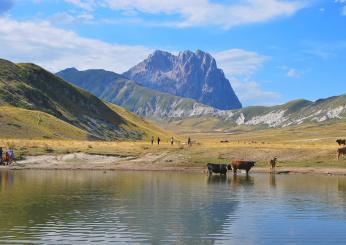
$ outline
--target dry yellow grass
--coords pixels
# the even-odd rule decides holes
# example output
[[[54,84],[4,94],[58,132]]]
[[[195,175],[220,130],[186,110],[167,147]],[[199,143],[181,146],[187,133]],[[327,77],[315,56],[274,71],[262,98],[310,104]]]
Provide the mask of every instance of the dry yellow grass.
[[[289,167],[314,167],[319,168],[323,167],[346,168],[346,159],[336,161],[336,150],[338,146],[335,141],[338,135],[342,136],[345,131],[345,123],[339,124],[332,124],[323,126],[307,125],[301,127],[282,129],[270,129],[258,131],[228,134],[222,133],[199,133],[190,135],[194,143],[192,147],[187,146],[185,142],[188,136],[180,136],[181,142],[171,147],[167,139],[163,140],[160,146],[155,145],[151,146],[148,140],[135,142],[115,142],[93,141],[63,140],[32,140],[10,139],[0,139],[0,146],[14,146],[17,156],[44,154],[55,154],[75,152],[84,152],[94,154],[103,154],[108,155],[141,157],[147,154],[162,155],[162,159],[154,164],[168,164],[176,166],[204,166],[206,162],[226,163],[233,159],[245,159],[257,161],[257,166],[264,167],[271,158],[275,156],[279,157],[279,165]],[[229,142],[225,143],[221,143],[222,140]]]

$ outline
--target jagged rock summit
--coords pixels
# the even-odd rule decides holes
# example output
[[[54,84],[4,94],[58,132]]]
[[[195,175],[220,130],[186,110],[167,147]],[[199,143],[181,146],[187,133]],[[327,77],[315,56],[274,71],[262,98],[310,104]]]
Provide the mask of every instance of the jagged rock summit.
[[[202,103],[221,110],[240,109],[242,106],[230,83],[226,78],[223,71],[217,67],[215,59],[208,53],[198,50],[196,52],[188,51],[180,52],[177,56],[168,52],[157,50],[146,59],[123,74],[126,77],[133,80],[146,87],[175,95],[194,99]]]

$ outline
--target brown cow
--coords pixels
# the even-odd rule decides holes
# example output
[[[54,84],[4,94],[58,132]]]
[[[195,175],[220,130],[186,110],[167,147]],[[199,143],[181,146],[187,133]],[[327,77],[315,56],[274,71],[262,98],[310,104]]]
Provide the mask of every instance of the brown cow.
[[[346,155],[346,147],[342,147],[344,148],[339,148],[337,151],[337,159],[338,161],[341,155]]]
[[[232,167],[233,169],[233,173],[236,174],[237,174],[237,169],[247,170],[246,171],[246,175],[248,175],[248,173],[250,170],[255,164],[255,162],[253,161],[245,161],[239,160],[235,160],[231,162]]]
[[[273,171],[274,170],[275,172],[275,168],[277,163],[277,157],[274,157],[274,158],[270,160],[269,165],[270,163],[271,171]]]

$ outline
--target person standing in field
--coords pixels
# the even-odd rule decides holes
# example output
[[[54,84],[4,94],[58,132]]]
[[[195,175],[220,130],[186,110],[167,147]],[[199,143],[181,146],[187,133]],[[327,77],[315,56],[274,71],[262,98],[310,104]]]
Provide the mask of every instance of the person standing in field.
[[[191,138],[189,136],[188,138],[188,146],[191,146],[192,144]]]
[[[9,160],[10,160],[9,164],[11,165],[13,162],[15,157],[14,154],[13,148],[9,148]]]
[[[3,163],[3,150],[1,146],[0,148],[0,165],[4,164]]]
[[[10,158],[9,155],[9,151],[6,151],[4,161],[4,165],[9,165]]]
[[[157,140],[158,145],[160,145],[160,141],[161,141],[160,137],[158,137]]]
[[[171,136],[170,142],[173,147],[174,142],[174,138],[172,137]]]
[[[153,147],[154,141],[154,136],[152,136],[151,139],[151,144]]]

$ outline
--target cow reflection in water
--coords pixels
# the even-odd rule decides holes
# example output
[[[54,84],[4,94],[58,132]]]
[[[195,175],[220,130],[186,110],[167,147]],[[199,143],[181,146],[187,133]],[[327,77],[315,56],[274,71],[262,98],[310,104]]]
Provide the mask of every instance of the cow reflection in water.
[[[248,175],[244,176],[233,175],[232,181],[232,185],[235,186],[239,186],[254,185],[254,178]]]
[[[234,175],[230,176],[224,175],[209,175],[207,180],[208,184],[231,184],[235,186],[239,186],[254,185],[254,178],[250,176],[247,175],[243,176]],[[275,184],[275,175],[274,177],[274,186]],[[273,180],[271,179],[270,179],[271,181]]]
[[[275,187],[276,187],[276,177],[275,173],[270,173],[269,176],[269,182],[270,186]]]
[[[216,184],[231,183],[231,178],[230,178],[226,175],[209,175],[208,178],[208,184]]]

